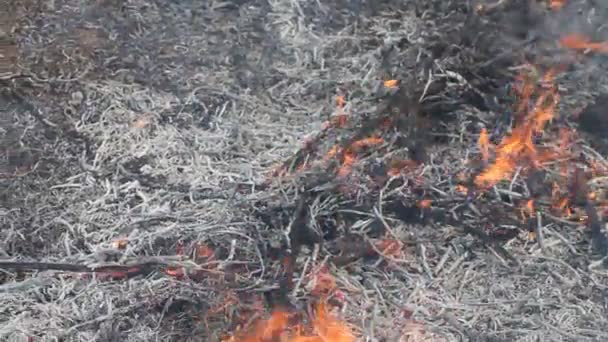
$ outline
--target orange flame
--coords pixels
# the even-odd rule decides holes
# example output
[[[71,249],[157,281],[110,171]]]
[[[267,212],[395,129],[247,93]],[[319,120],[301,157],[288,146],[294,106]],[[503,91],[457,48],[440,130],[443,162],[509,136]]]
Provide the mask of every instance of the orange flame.
[[[385,141],[381,138],[377,137],[370,137],[356,141],[343,151],[342,158],[343,158],[342,163],[338,171],[338,177],[344,177],[348,176],[351,172],[353,166],[356,161],[356,153],[365,148],[380,144],[381,144]],[[338,155],[338,153],[343,149],[337,146],[333,146],[324,157],[324,160],[327,161],[332,158]]]
[[[352,151],[348,150],[344,152],[344,158],[343,163],[339,169],[338,172],[338,176],[340,177],[344,177],[348,176],[351,172],[356,159]]]
[[[286,312],[282,311],[278,311],[272,314],[270,318],[255,325],[251,332],[240,336],[233,336],[223,342],[267,342],[274,341],[297,342],[354,342],[355,338],[353,333],[344,323],[333,317],[328,312],[325,303],[321,302],[317,307],[316,316],[311,323],[311,331],[308,335],[304,333],[304,327],[300,324],[290,325],[290,315]]]
[[[535,209],[534,200],[531,199],[527,201],[525,207],[525,212],[529,215],[527,216],[533,217],[534,215]]]
[[[387,171],[387,175],[392,177],[396,177],[400,175],[402,171],[407,171],[417,166],[416,162],[412,160],[393,160],[390,164],[389,170]]]
[[[358,150],[375,145],[381,144],[385,141],[381,138],[377,137],[370,137],[354,142],[352,145],[353,150]]]
[[[418,207],[422,209],[426,208],[430,208],[432,204],[432,200],[428,199],[422,199],[424,200],[420,200],[417,204]]]
[[[543,130],[545,125],[552,119],[559,100],[556,88],[552,86],[555,76],[556,70],[551,70],[544,75],[542,81],[543,85],[542,92],[538,97],[532,109],[528,111],[530,95],[539,87],[530,84],[530,78],[524,78],[525,82],[521,92],[521,102],[518,107],[519,115],[523,120],[512,131],[511,135],[504,137],[496,150],[496,158],[493,164],[475,178],[476,185],[484,188],[491,187],[500,181],[511,177],[518,163],[525,161],[531,162],[534,167],[544,160],[538,153],[534,144],[534,137]]]
[[[565,6],[566,0],[550,0],[549,7],[553,10],[559,10]]]
[[[573,33],[560,38],[560,44],[564,47],[576,50],[589,50],[601,53],[608,53],[608,42],[592,42],[590,38],[581,34]]]
[[[336,105],[341,108],[343,108],[345,106],[346,100],[345,102],[345,97],[342,95],[340,95],[336,97]]]
[[[396,88],[399,82],[397,81],[399,80],[388,80],[384,81],[384,86],[387,88]]]
[[[486,128],[483,128],[479,136],[478,141],[479,146],[484,162],[487,162],[489,158],[489,139]]]
[[[401,258],[403,255],[403,243],[395,239],[387,238],[380,240],[375,243],[375,247],[382,252],[383,255],[387,255],[396,258]]]

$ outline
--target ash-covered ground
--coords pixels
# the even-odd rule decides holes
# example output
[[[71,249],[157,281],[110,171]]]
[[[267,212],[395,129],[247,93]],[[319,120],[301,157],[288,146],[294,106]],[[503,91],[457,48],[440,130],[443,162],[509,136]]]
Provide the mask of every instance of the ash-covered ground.
[[[513,232],[520,225],[518,199],[530,198],[530,182],[522,176],[498,185],[477,201],[457,191],[458,174],[476,168],[468,162],[480,154],[476,139],[484,126],[499,140],[511,126],[509,87],[524,63],[546,64],[568,61],[568,69],[558,80],[561,101],[555,127],[579,127],[575,114],[608,90],[605,55],[580,55],[557,47],[559,37],[575,30],[598,40],[608,39],[602,18],[607,18],[605,5],[575,0],[556,12],[540,1],[507,0],[482,6],[468,1],[266,0],[239,1],[61,0],[43,2],[2,0],[7,10],[0,19],[0,143],[2,160],[0,166],[0,335],[4,341],[217,341],[280,301],[305,312],[316,271],[324,264],[341,294],[341,315],[362,341],[600,341],[608,339],[608,276],[587,224],[543,213],[532,224],[542,228],[542,243],[530,242]],[[303,141],[313,142],[324,154],[333,145],[351,142],[371,124],[376,129],[388,111],[401,118],[384,129],[384,146],[353,164],[352,178],[338,180],[333,166],[320,166],[272,174],[278,165],[302,164]],[[579,157],[569,165],[589,160],[605,164],[604,119],[585,113],[577,139]],[[376,188],[355,177],[395,156],[416,160],[418,166],[391,186],[384,181]],[[337,112],[336,96],[343,96],[350,124],[324,135],[323,124]],[[369,240],[398,244],[397,253],[354,253]],[[408,204],[432,197],[431,214]],[[600,197],[606,184],[601,175],[591,180]],[[396,92],[383,86],[383,80],[401,80]]]

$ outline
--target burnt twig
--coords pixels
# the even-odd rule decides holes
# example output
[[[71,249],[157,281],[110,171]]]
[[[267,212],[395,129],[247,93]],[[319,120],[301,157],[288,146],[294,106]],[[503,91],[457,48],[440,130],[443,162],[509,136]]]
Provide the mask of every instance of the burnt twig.
[[[105,265],[96,267],[79,264],[26,261],[0,261],[0,269],[15,271],[55,271],[81,273],[99,273],[108,274],[115,278],[128,278],[140,275],[146,275],[158,270],[169,266],[168,264],[157,261],[152,261],[122,265]]]

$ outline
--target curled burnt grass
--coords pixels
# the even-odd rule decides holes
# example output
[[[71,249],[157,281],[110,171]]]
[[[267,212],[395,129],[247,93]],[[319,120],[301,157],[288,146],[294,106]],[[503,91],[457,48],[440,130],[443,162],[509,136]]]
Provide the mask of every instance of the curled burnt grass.
[[[506,0],[481,5],[466,1],[339,0],[335,1],[265,0],[239,1],[62,1],[44,2],[25,0],[0,6],[9,10],[0,17],[0,337],[4,340],[121,341],[218,341],[277,307],[301,313],[318,297],[315,285],[321,272],[334,281],[329,298],[362,341],[436,340],[441,341],[598,341],[608,339],[608,274],[605,260],[608,250],[604,219],[607,209],[606,115],[602,110],[608,90],[606,54],[566,50],[557,43],[563,34],[578,32],[598,41],[608,40],[601,24],[608,18],[606,5],[574,0],[555,12],[543,1]],[[516,83],[523,70],[538,83],[553,66],[561,70],[553,85],[539,85],[560,100],[553,119],[538,138],[539,155],[559,156],[542,162],[521,159],[508,178],[481,190],[475,178],[491,165],[478,141],[483,130],[496,146],[521,122],[517,108],[523,93]]]

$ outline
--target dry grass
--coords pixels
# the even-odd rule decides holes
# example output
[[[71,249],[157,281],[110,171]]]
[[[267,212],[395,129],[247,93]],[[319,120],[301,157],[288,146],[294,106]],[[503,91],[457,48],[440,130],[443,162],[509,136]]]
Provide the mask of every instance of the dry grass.
[[[227,332],[260,295],[279,287],[278,261],[268,257],[270,248],[283,242],[287,227],[269,227],[256,213],[255,206],[262,202],[290,209],[298,200],[299,180],[261,188],[273,167],[298,151],[305,136],[316,133],[335,108],[335,95],[347,93],[347,110],[355,116],[373,112],[385,77],[426,82],[430,74],[420,65],[431,63],[433,80],[447,80],[450,96],[471,86],[458,68],[474,53],[465,49],[433,59],[429,47],[463,25],[459,2],[416,2],[422,15],[416,16],[415,6],[398,2],[269,0],[248,2],[182,1],[177,4],[153,0],[25,3],[15,10],[20,71],[30,77],[3,81],[19,92],[19,98],[6,87],[0,112],[0,141],[2,148],[0,214],[0,253],[3,259],[47,261],[96,266],[154,260],[165,267],[144,276],[112,281],[100,274],[1,271],[0,278],[0,337],[17,342],[31,337],[79,341],[214,341]],[[375,194],[363,184],[357,184],[355,203],[377,201],[376,209],[359,215],[351,231],[363,234],[373,222],[383,221],[395,239],[405,243],[402,253],[329,268],[347,301],[341,312],[363,341],[537,341],[598,341],[607,339],[607,272],[590,257],[588,238],[577,225],[546,219],[540,222],[544,233],[543,247],[514,240],[504,247],[516,260],[515,264],[466,233],[462,226],[492,224],[515,211],[488,195],[486,204],[476,204],[480,215],[459,213],[458,224],[407,224],[385,214],[382,205],[395,196],[410,199],[416,197],[406,185]],[[454,112],[446,144],[432,147],[428,164],[417,170],[429,192],[448,213],[465,203],[450,176],[468,167],[467,159],[478,153],[470,123],[490,124],[498,113],[468,105]],[[564,111],[578,107],[607,84],[597,72],[606,68],[600,60],[564,78]],[[310,269],[324,262],[327,250],[305,251],[298,260],[292,300],[301,304],[309,295]],[[309,210],[312,227],[337,208],[344,209],[344,198],[336,194],[316,201]],[[197,242],[215,250],[214,261],[198,256],[199,266],[191,261]],[[165,266],[189,268],[194,279],[167,276]],[[493,190],[497,192],[525,188],[522,177]],[[115,249],[117,239],[127,239],[126,249]],[[361,164],[386,157],[376,153]],[[313,169],[302,177],[320,176]]]

